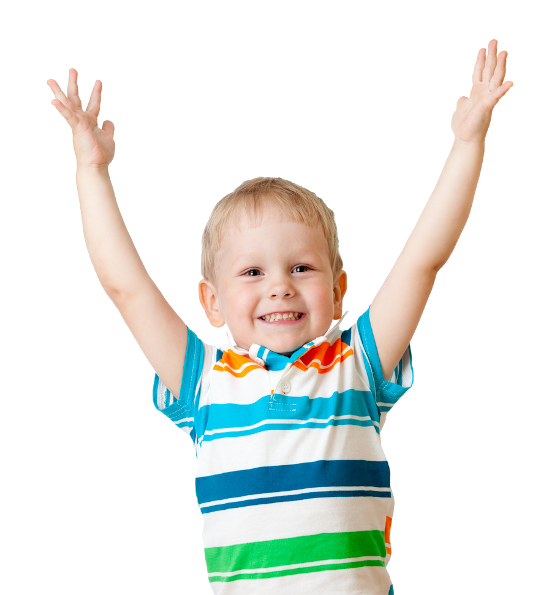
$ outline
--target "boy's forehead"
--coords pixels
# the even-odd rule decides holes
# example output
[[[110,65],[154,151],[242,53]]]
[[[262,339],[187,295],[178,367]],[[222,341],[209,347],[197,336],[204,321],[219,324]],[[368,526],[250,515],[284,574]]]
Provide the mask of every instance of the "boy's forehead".
[[[298,221],[287,212],[274,205],[264,207],[258,216],[242,210],[227,221],[222,231],[222,236],[217,255],[219,260],[234,264],[243,259],[257,258],[263,255],[263,250],[266,246],[282,248],[283,255],[297,254],[302,256],[315,254],[328,258],[328,245],[322,229],[318,223],[310,225]],[[294,223],[296,228],[301,226],[305,228],[303,233],[289,225]],[[287,237],[288,227],[292,227],[292,233]]]
[[[262,230],[259,228],[266,228],[267,235],[274,235],[281,230],[279,223],[293,223],[303,225],[310,229],[314,229],[317,225],[304,223],[286,209],[281,208],[279,205],[269,202],[265,202],[260,204],[257,209],[252,209],[239,204],[230,214],[228,218],[224,223],[220,235],[220,245],[232,236],[238,236],[235,238],[237,246],[239,239],[239,234],[244,234],[248,232],[254,237],[258,236]]]

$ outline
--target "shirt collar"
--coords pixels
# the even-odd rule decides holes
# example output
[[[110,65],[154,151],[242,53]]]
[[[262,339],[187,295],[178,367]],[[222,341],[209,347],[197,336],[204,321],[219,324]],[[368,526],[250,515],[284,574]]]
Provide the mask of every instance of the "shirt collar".
[[[348,312],[344,312],[343,316],[339,319],[335,325],[323,336],[318,337],[302,346],[290,356],[283,355],[270,350],[263,346],[256,344],[252,344],[249,350],[244,349],[230,342],[220,348],[223,351],[230,349],[239,354],[249,358],[259,365],[273,371],[284,370],[287,365],[294,362],[310,349],[319,345],[329,340],[329,336],[334,333]]]

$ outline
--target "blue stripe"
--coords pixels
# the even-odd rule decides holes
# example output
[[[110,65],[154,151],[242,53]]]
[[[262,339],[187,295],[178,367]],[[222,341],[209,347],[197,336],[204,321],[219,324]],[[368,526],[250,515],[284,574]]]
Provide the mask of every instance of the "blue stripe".
[[[390,471],[387,461],[341,460],[321,460],[317,461],[288,465],[267,466],[200,477],[195,479],[197,500],[199,504],[213,501],[252,495],[324,487],[390,487]]]
[[[380,432],[379,427],[370,420],[340,419],[335,420],[330,420],[323,422],[310,421],[303,423],[292,424],[286,423],[277,424],[273,423],[264,424],[256,428],[252,428],[248,430],[234,430],[212,435],[207,434],[203,436],[203,442],[211,441],[222,438],[247,436],[257,434],[264,431],[296,431],[302,429],[323,429],[332,426],[350,425],[364,427],[373,427],[379,435]]]
[[[282,400],[288,411],[269,411],[270,395],[262,397],[255,402],[247,405],[227,403],[223,404],[214,403],[202,406],[196,420],[198,436],[205,434],[205,438],[211,438],[207,433],[211,431],[238,428],[242,430],[268,419],[284,419],[288,418],[302,420],[314,419],[325,420],[332,416],[354,415],[360,417],[367,417],[376,422],[380,421],[378,410],[371,392],[350,389],[340,393],[336,391],[329,397],[320,397],[310,398],[306,396],[298,397],[275,395],[275,400]]]
[[[178,402],[175,400],[168,388],[165,392],[165,401],[163,407],[157,407],[157,393],[161,380],[157,374],[154,374],[152,389],[152,401],[156,408],[163,413],[173,422],[183,417],[194,408],[197,395],[196,390],[202,371],[202,367],[204,363],[204,349],[202,341],[191,330],[187,325],[187,348],[185,352],[185,359],[183,365],[183,374],[181,378],[181,385]]]
[[[340,491],[311,492],[266,498],[253,499],[227,503],[213,506],[201,507],[201,513],[204,514],[232,508],[236,508],[256,505],[267,504],[278,502],[294,501],[314,498],[339,497],[370,497],[391,498],[391,492],[385,492],[361,490],[348,490]]]
[[[159,409],[157,402],[157,388],[160,381],[159,376],[155,374],[153,389],[153,402],[157,409],[163,413],[174,423],[181,419],[194,416],[197,408],[200,391],[195,392],[200,378],[204,361],[204,351],[203,344],[192,329],[188,329],[187,345],[185,354],[179,400],[174,399],[167,388],[165,395],[165,408]],[[181,428],[188,427],[192,428],[189,435],[195,444],[197,439],[193,420],[176,424]]]
[[[373,371],[371,367],[371,364],[365,351],[362,351],[361,356],[368,379],[368,383],[371,390],[375,394],[377,390],[377,385],[376,387],[375,379],[373,376]],[[357,324],[354,331],[361,335],[361,334]],[[358,323],[363,315],[363,313],[358,319]],[[354,357],[357,357],[358,354],[354,354]]]
[[[359,317],[357,325],[362,342],[365,351],[364,362],[370,383],[370,388],[375,391],[376,402],[389,403],[393,406],[403,394],[411,387],[414,380],[414,372],[412,366],[412,357],[410,343],[407,347],[411,370],[411,383],[409,387],[402,387],[403,377],[403,360],[404,356],[407,352],[401,358],[394,370],[396,383],[384,380],[382,368],[371,326],[369,313],[369,309]],[[373,379],[375,383],[373,388],[371,371],[373,374]]]
[[[357,324],[361,340],[372,369],[375,385],[371,387],[377,394],[377,390],[384,381],[384,378],[381,365],[379,358],[375,341],[372,331],[369,312],[370,308],[359,317]]]
[[[181,386],[180,391],[180,401],[184,402],[188,411],[194,407],[196,395],[195,391],[202,372],[204,357],[204,352],[203,343],[194,332],[189,327],[188,332],[187,348],[185,356]]]

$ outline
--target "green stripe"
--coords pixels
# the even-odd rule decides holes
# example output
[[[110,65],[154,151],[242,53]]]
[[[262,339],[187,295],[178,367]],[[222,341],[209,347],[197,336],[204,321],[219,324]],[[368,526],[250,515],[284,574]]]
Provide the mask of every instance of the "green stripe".
[[[257,579],[272,578],[303,573],[354,568],[366,566],[385,566],[384,561],[374,560],[361,561],[337,564],[327,564],[310,567],[293,568],[280,571],[256,573],[245,573],[227,577],[219,576],[209,577],[209,582],[229,582],[242,579]]]
[[[336,559],[344,559],[368,556],[386,557],[384,532],[375,530],[367,531],[332,533],[326,533],[273,540],[248,543],[222,547],[205,548],[205,555],[208,573],[226,573],[245,570],[283,566]]]

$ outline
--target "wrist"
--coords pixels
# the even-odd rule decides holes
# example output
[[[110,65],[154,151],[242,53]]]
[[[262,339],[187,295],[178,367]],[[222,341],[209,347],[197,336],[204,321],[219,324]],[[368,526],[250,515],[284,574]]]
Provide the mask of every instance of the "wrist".
[[[97,165],[83,164],[77,163],[77,174],[94,175],[108,175],[108,165],[99,166]]]
[[[451,149],[455,148],[455,152],[462,151],[460,152],[477,153],[477,154],[481,153],[483,154],[486,149],[486,139],[478,141],[466,141],[455,136],[451,145]]]
[[[465,141],[458,137],[459,136],[454,136],[454,146],[472,148],[484,149],[485,145],[485,138],[481,141]]]

